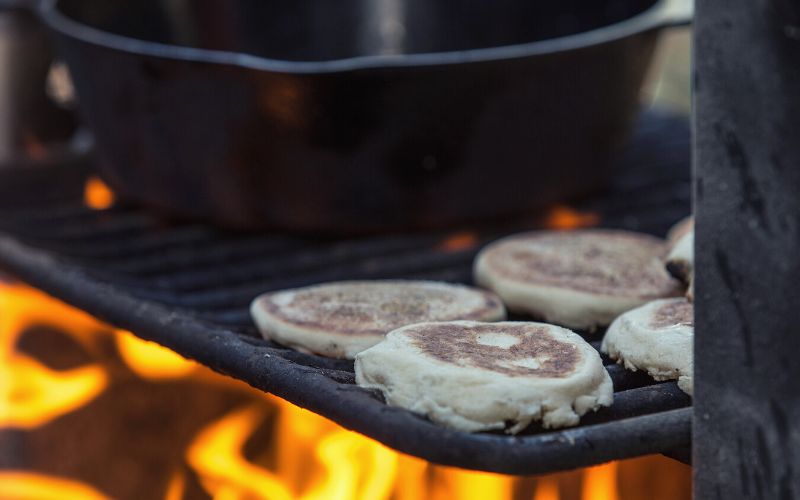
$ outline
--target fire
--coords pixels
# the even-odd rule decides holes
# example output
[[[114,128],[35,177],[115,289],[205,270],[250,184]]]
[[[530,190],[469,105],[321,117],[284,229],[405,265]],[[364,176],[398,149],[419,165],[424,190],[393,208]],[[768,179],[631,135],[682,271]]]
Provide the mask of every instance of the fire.
[[[17,352],[15,347],[19,337],[31,326],[39,324],[58,326],[80,343],[91,349],[93,335],[102,328],[101,324],[87,315],[78,312],[61,303],[48,298],[43,294],[26,287],[0,284],[0,377],[0,427],[35,428],[88,403],[100,394],[108,384],[108,376],[101,364],[91,364],[68,370],[53,370],[28,355]]]
[[[335,425],[321,419],[312,419],[301,434],[288,436],[296,439],[292,446],[278,449],[279,457],[274,471],[250,462],[244,456],[243,449],[246,441],[270,413],[267,405],[254,404],[236,410],[210,425],[199,433],[187,452],[187,462],[198,476],[207,492],[215,498],[284,500],[297,499],[307,500],[366,499],[388,498],[397,469],[397,455],[379,444],[350,432],[339,429],[328,430]],[[268,397],[280,414],[275,435],[280,439],[280,431],[289,431],[295,418],[305,411],[274,397]]]
[[[469,500],[483,500],[491,498],[502,499],[512,499],[515,478],[496,474],[489,473],[468,471],[459,469],[444,469],[437,473],[442,478],[434,488],[432,498],[443,500],[454,498]]]
[[[557,482],[553,478],[544,477],[537,484],[535,495],[533,500],[559,500],[559,487]]]
[[[337,430],[321,439],[316,447],[315,455],[325,473],[308,494],[300,495],[303,500],[347,499],[356,498],[368,499],[373,498],[387,498],[392,486],[396,472],[397,460],[395,454],[382,446],[347,431]]]
[[[427,498],[433,500],[465,499],[470,500],[528,498],[535,500],[621,500],[617,486],[618,466],[617,462],[584,470],[580,487],[580,474],[566,477],[576,488],[574,494],[562,492],[558,477],[522,478],[437,466],[420,459],[400,454],[366,437],[344,429],[326,419],[276,397],[255,390],[186,359],[161,346],[140,339],[123,330],[116,330],[39,292],[23,286],[0,284],[0,427],[15,427],[30,430],[89,403],[109,386],[109,367],[92,362],[71,370],[53,370],[15,348],[20,336],[35,323],[58,327],[99,359],[99,340],[112,335],[119,357],[133,374],[150,383],[184,378],[198,384],[214,384],[246,396],[247,401],[208,423],[195,435],[183,453],[183,461],[164,473],[170,476],[163,493],[164,500],[182,500],[189,491],[188,481],[196,490],[199,486],[215,499],[232,500],[268,499],[273,500],[383,499],[412,500]],[[69,499],[92,500],[107,497],[87,484],[53,476],[17,470],[0,472],[0,499]],[[258,438],[267,430],[269,438]]]
[[[9,363],[0,370],[0,377],[4,378],[0,392],[2,400],[6,402],[0,409],[0,426],[24,428],[35,428],[48,422],[85,404],[101,393],[108,381],[102,367],[88,366],[60,373],[37,362],[22,356],[15,360],[5,360]],[[13,371],[13,376],[3,372]]]
[[[552,229],[574,229],[595,226],[600,222],[600,218],[598,214],[586,212],[580,212],[567,206],[562,205],[558,205],[551,208],[545,216],[542,224],[547,228]]]
[[[101,210],[106,209],[113,205],[115,200],[115,196],[113,192],[102,180],[94,176],[92,176],[87,179],[84,190],[84,203],[89,207],[96,210]]]
[[[187,451],[186,456],[187,462],[197,473],[204,487],[214,498],[237,499],[260,498],[275,500],[290,500],[292,496],[285,484],[276,475],[261,467],[252,464],[244,458],[242,450],[247,439],[265,416],[263,408],[259,406],[250,406],[233,412],[201,431]]]
[[[368,438],[340,428],[331,422],[275,397],[266,395],[268,406],[254,405],[235,410],[205,428],[197,437],[187,452],[187,461],[198,476],[207,492],[215,498],[246,499],[298,499],[307,500],[388,499],[409,500],[418,498],[480,500],[488,498],[511,499],[516,478],[500,475],[433,466],[421,460],[399,454]],[[249,462],[244,456],[243,449],[246,441],[265,420],[271,412],[277,412],[274,431],[276,456],[273,470]]]
[[[208,493],[215,497],[232,498],[325,500],[332,499],[382,499],[413,500],[421,498],[436,500],[483,500],[487,498],[512,499],[515,477],[434,466],[422,460],[397,453],[366,437],[340,428],[331,422],[273,396],[265,395],[274,419],[275,465],[272,470],[246,461],[242,450],[247,439],[271,412],[257,405],[236,410],[210,425],[199,434],[187,453],[187,461],[202,481]]]
[[[476,233],[464,231],[465,232],[458,232],[451,235],[442,241],[438,246],[439,249],[448,252],[456,252],[469,249],[475,247],[478,243],[478,237]]]
[[[607,464],[586,469],[584,477],[584,484],[582,500],[619,500],[617,489],[617,462],[612,462]]]
[[[61,500],[65,499],[76,500],[107,500],[108,497],[89,486],[83,483],[57,477],[21,471],[0,471],[0,496],[4,500]]]
[[[164,500],[182,500],[184,496],[186,485],[186,478],[183,471],[176,471],[170,479],[164,496]]]
[[[185,377],[198,369],[199,365],[186,359],[172,351],[152,342],[145,341],[124,330],[115,330],[115,341],[119,355],[129,368],[140,377],[153,380]]]

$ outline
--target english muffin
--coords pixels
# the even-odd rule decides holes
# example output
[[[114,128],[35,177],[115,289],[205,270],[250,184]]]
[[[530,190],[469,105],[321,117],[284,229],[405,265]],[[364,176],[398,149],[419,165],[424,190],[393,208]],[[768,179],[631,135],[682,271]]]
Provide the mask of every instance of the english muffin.
[[[467,286],[429,281],[379,280],[335,282],[263,294],[251,303],[251,315],[262,335],[266,338],[295,349],[331,357],[352,359],[355,354],[381,341],[387,332],[417,322],[457,320],[494,321],[505,319],[505,310],[499,298],[492,293]]]
[[[510,311],[530,314],[546,321],[571,328],[592,330],[599,326],[606,326],[621,313],[652,300],[681,294],[681,285],[664,270],[664,258],[668,248],[663,240],[644,234],[614,230],[592,229],[575,231],[539,231],[514,235],[492,243],[481,251],[475,261],[474,274],[477,283],[496,292]]]
[[[671,248],[672,246],[686,234],[694,230],[694,217],[690,215],[674,224],[668,231],[666,238]]]
[[[510,433],[517,433],[534,421],[541,420],[544,427],[553,428],[577,425],[582,414],[613,403],[613,386],[599,355],[583,338],[567,329],[542,323],[524,322],[483,323],[467,321],[417,323],[392,331],[382,342],[358,354],[355,361],[356,381],[360,386],[381,391],[389,405],[398,406],[428,417],[433,421],[451,428],[468,432],[503,429]]]
[[[644,370],[657,380],[677,380],[680,388],[688,394],[692,395],[693,367],[693,306],[684,298],[673,298],[654,301],[624,314],[617,318],[608,329],[602,343],[601,350],[630,370]]]
[[[694,265],[693,261],[694,249],[694,230],[690,230],[679,239],[675,243],[667,258],[666,265],[667,271],[687,285],[687,298],[693,301],[693,285]]]

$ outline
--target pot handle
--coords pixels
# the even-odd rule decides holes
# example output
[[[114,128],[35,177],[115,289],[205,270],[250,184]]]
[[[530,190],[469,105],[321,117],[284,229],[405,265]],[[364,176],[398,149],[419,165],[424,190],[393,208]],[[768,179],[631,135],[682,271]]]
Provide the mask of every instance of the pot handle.
[[[661,8],[658,14],[659,23],[659,27],[681,27],[691,25],[694,13],[694,0],[664,0]]]

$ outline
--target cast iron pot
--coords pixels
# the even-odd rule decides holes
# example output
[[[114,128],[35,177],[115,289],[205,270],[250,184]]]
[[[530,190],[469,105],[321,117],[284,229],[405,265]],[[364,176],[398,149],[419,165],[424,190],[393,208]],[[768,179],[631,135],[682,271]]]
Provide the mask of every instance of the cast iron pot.
[[[639,92],[660,28],[689,21],[686,1],[667,0],[291,0],[222,0],[109,2],[105,0],[47,0],[39,7],[44,20],[56,33],[61,52],[69,65],[85,120],[95,135],[102,175],[122,196],[184,216],[200,217],[240,227],[269,226],[318,231],[361,231],[411,226],[428,227],[517,213],[597,188],[609,177],[612,154],[621,146],[637,112]]]

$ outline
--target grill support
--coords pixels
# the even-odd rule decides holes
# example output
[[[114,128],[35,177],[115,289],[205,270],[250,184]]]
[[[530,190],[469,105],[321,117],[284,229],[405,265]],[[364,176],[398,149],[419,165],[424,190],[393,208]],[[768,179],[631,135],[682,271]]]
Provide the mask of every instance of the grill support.
[[[699,0],[695,20],[695,140],[697,240],[694,455],[696,499],[794,498],[800,494],[800,376],[798,320],[800,307],[800,195],[800,4],[793,0]]]

